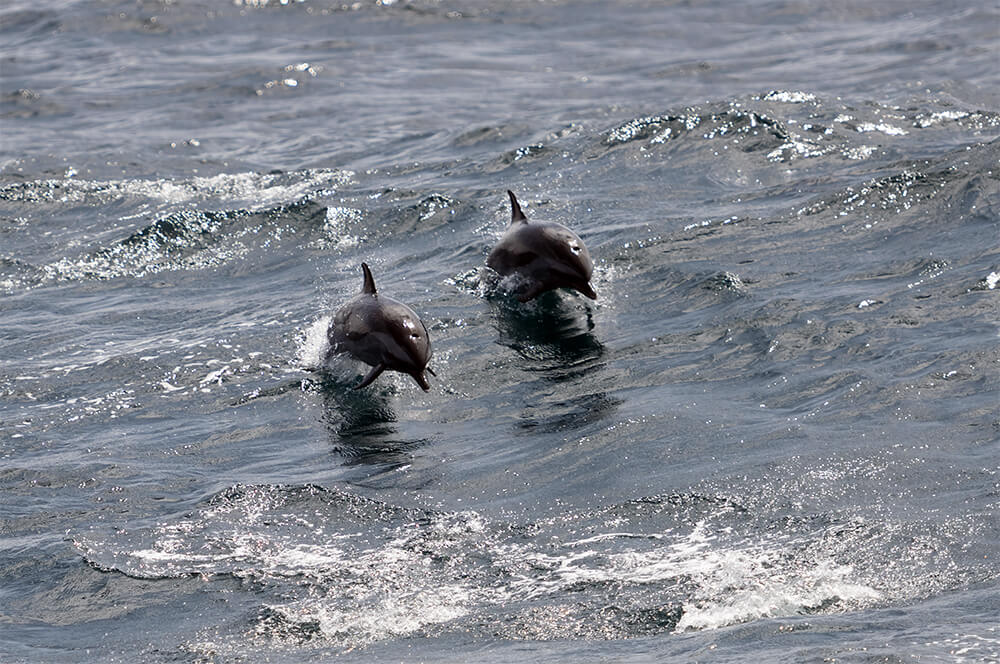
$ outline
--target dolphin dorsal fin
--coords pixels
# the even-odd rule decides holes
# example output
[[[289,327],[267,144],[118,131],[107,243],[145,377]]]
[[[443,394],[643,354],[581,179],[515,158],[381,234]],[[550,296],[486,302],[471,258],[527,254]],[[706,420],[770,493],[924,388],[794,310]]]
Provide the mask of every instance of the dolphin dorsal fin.
[[[364,273],[364,282],[362,290],[363,294],[378,295],[373,277],[368,265],[364,261],[361,265]]]
[[[522,222],[527,223],[527,218],[523,213],[517,200],[514,194],[510,189],[507,192],[510,198],[512,209],[512,213],[511,224]]]

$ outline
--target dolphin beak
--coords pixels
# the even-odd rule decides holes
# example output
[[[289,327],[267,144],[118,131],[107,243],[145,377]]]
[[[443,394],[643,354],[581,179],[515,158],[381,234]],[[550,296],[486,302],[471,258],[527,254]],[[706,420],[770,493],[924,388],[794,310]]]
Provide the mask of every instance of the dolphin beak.
[[[575,288],[584,295],[589,298],[595,300],[597,299],[597,295],[589,283],[585,283]]]
[[[422,370],[420,371],[415,371],[410,374],[421,388],[425,391],[430,391],[430,386]]]

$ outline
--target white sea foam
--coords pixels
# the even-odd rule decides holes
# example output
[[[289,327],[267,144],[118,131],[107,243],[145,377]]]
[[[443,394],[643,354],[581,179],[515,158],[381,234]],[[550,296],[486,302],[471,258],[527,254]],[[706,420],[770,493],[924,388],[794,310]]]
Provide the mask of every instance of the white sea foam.
[[[269,609],[291,625],[316,624],[325,638],[358,647],[391,637],[409,635],[428,625],[445,623],[468,614],[469,589],[458,585],[446,585],[432,588],[421,588],[380,596],[375,593],[360,606],[339,609],[339,602],[322,599],[312,599],[284,604],[268,605]],[[261,636],[272,636],[264,624],[257,628]]]
[[[970,114],[964,111],[944,111],[940,112],[935,112],[928,115],[922,115],[918,116],[913,125],[920,128],[926,128],[947,120],[956,120],[968,117]]]
[[[367,528],[343,527],[339,499],[325,498],[300,510],[302,494],[254,487],[207,507],[196,518],[158,527],[149,540],[124,557],[116,555],[115,564],[137,576],[232,575],[270,589],[255,631],[257,638],[272,640],[299,639],[303,632],[321,635],[326,642],[352,649],[481,613],[489,614],[508,606],[527,606],[542,612],[561,603],[570,593],[579,593],[584,606],[595,593],[612,593],[601,600],[642,611],[649,601],[677,606],[678,623],[657,626],[677,632],[710,629],[761,619],[872,606],[884,598],[823,544],[831,534],[823,530],[792,536],[781,531],[734,537],[732,509],[724,506],[691,525],[675,523],[659,532],[621,530],[618,520],[571,540],[510,536],[474,511],[438,514],[420,523],[392,516]],[[593,617],[582,608],[580,613],[562,614],[525,628],[556,636]],[[613,634],[629,634],[630,627],[622,623]],[[520,634],[517,619],[512,619],[509,633]]]
[[[346,184],[354,175],[353,171],[333,169],[311,169],[292,173],[223,173],[212,176],[196,176],[184,179],[132,179],[93,181],[74,179],[35,181],[28,186],[8,191],[8,197],[22,200],[79,203],[93,199],[102,202],[125,198],[149,199],[175,205],[210,199],[239,203],[248,209],[254,210],[299,200],[305,196],[332,192]]]
[[[885,123],[877,123],[865,122],[857,125],[856,129],[859,133],[876,132],[876,131],[890,136],[902,136],[907,134],[907,131],[899,127]]]
[[[310,243],[311,248],[323,250],[336,250],[356,247],[368,238],[363,235],[350,234],[350,230],[356,228],[362,228],[363,216],[361,210],[347,207],[332,206],[327,208],[325,221],[323,227],[323,235]]]
[[[332,315],[325,315],[314,321],[304,330],[303,335],[300,339],[297,355],[299,365],[305,368],[312,369],[321,367],[324,363],[330,348],[327,332],[332,320]]]
[[[835,148],[832,145],[822,146],[810,141],[799,138],[792,138],[767,154],[767,160],[774,162],[779,162],[788,160],[792,158],[809,158],[821,156],[830,152]]]
[[[882,597],[878,591],[863,584],[851,581],[852,568],[835,564],[829,560],[789,567],[781,561],[780,551],[752,550],[712,552],[703,559],[696,575],[699,587],[698,594],[683,605],[683,614],[675,629],[679,632],[689,630],[712,629],[756,619],[794,615],[810,610],[815,610],[830,602],[872,602]]]
[[[798,91],[773,91],[764,96],[764,100],[795,104],[815,101],[816,97],[814,94]]]

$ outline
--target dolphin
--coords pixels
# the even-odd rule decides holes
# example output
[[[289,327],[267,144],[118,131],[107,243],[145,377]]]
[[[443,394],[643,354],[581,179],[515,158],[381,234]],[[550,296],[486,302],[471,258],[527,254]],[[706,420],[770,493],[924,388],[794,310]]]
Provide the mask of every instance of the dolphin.
[[[434,373],[427,365],[431,355],[431,345],[426,327],[414,311],[403,303],[378,294],[371,271],[366,263],[361,263],[364,279],[362,291],[338,310],[328,331],[330,354],[344,352],[373,367],[355,389],[360,389],[369,385],[386,369],[409,374],[425,392],[431,389],[423,372]]]
[[[527,285],[517,296],[518,301],[528,302],[543,292],[558,288],[569,288],[578,291],[589,298],[596,299],[596,294],[589,282],[593,272],[593,263],[583,242],[575,233],[563,225],[553,222],[528,222],[513,192],[508,190],[512,208],[511,222],[500,241],[492,250],[487,259],[487,266],[502,276],[516,273],[524,279]]]

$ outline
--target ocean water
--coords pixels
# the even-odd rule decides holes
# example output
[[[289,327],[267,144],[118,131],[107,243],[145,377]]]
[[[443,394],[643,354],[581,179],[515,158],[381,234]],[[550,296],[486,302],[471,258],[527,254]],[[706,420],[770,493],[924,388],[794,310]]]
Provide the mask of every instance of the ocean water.
[[[2,662],[1000,662],[1000,14],[992,2],[646,1],[4,0],[0,13],[0,658]],[[389,372],[364,391],[351,390],[367,368],[345,357],[326,358],[325,330],[335,309],[361,288],[361,261],[371,264],[380,291],[410,304],[428,326],[434,350],[430,393]],[[483,267],[510,216],[505,189],[516,191],[528,217],[563,222],[584,238],[595,261],[596,302],[562,290],[521,306]]]

